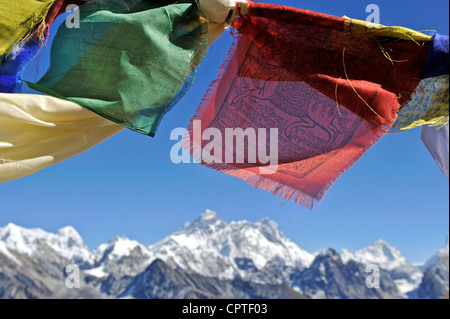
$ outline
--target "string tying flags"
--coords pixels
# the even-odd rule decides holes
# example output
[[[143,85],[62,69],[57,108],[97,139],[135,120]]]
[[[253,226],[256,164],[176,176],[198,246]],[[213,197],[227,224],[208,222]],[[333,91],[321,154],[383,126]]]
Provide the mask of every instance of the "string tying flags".
[[[20,79],[24,66],[34,57],[48,34],[48,28],[69,3],[82,4],[80,10],[81,28],[61,26],[52,45],[50,69],[38,83],[29,83],[30,87],[52,96],[36,104],[31,103],[35,96],[3,95],[4,112],[1,147],[2,166],[14,172],[3,180],[21,177],[76,154],[84,149],[69,149],[62,155],[58,153],[59,143],[46,144],[45,152],[37,157],[36,148],[24,148],[15,141],[27,135],[13,129],[10,123],[27,122],[31,118],[37,118],[28,131],[49,141],[57,140],[61,134],[76,138],[88,136],[80,120],[70,133],[53,130],[34,130],[44,122],[39,116],[46,112],[59,113],[50,104],[67,109],[76,106],[89,110],[86,123],[92,120],[96,124],[88,129],[99,134],[99,141],[122,128],[110,121],[144,134],[154,136],[163,117],[178,101],[190,87],[208,47],[223,32],[225,24],[233,22],[234,11],[244,15],[234,22],[235,40],[218,78],[211,86],[190,124],[184,143],[198,161],[207,166],[240,178],[255,186],[312,209],[314,201],[320,202],[331,185],[389,130],[394,131],[409,129],[420,125],[437,126],[436,135],[428,133],[427,146],[430,150],[431,137],[440,135],[440,127],[448,125],[448,37],[439,35],[429,36],[403,27],[389,27],[282,6],[250,3],[248,9],[230,0],[184,0],[176,2],[155,0],[66,1],[28,0],[12,3],[0,0],[11,16],[0,13],[1,33],[0,50],[0,92],[15,93],[20,91],[22,83]],[[114,129],[105,133],[96,126],[101,119]],[[60,158],[40,164],[35,160],[49,157]],[[48,139],[49,132],[57,132],[54,139]],[[29,166],[18,163],[38,163]],[[49,121],[49,126],[59,126]]]
[[[56,0],[50,8],[46,16],[39,25],[35,28],[33,32],[30,36],[30,39],[34,39],[34,40],[38,39],[42,44],[48,35],[48,31],[50,27],[58,16],[67,12],[68,5],[74,5],[79,6],[91,0]]]
[[[380,33],[367,35],[351,25],[360,25],[356,21],[289,7],[249,2],[249,15],[241,16],[234,24],[236,37],[218,79],[211,85],[189,126],[189,134],[185,136],[184,143],[196,160],[206,166],[245,180],[253,186],[294,201],[311,209],[315,201],[320,202],[333,183],[385,134],[395,121],[400,108],[406,104],[417,87],[430,49],[431,37],[403,28],[385,29]],[[268,154],[277,154],[277,163],[268,162]],[[278,134],[275,140],[269,133],[270,129]],[[386,50],[391,58],[385,57]]]
[[[30,35],[36,27],[44,21],[55,0],[22,0],[18,1],[4,0],[0,0],[0,6],[3,10],[0,10],[0,58],[8,55]]]

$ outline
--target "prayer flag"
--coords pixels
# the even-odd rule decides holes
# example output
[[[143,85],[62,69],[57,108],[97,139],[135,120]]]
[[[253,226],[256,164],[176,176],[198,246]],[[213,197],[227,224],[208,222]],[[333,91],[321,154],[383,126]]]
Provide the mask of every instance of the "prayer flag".
[[[240,17],[235,23],[236,39],[218,79],[212,85],[191,122],[185,143],[196,159],[204,165],[243,179],[252,185],[294,201],[311,209],[315,200],[320,202],[332,184],[389,130],[396,118],[398,110],[408,102],[419,82],[430,49],[431,37],[403,28],[373,30],[371,34],[363,34],[358,21],[294,8],[250,2],[248,15]],[[410,34],[417,36],[419,40],[411,39]],[[272,155],[276,155],[276,161],[272,161]],[[275,139],[271,132],[277,132]]]

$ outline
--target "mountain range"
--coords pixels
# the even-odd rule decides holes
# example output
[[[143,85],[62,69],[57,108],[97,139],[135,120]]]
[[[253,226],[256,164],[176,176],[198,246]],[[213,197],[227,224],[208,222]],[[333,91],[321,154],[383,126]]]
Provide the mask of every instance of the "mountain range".
[[[441,298],[449,291],[449,260],[448,237],[446,248],[440,250],[424,265],[412,265],[398,250],[381,239],[368,247],[355,252],[344,250],[340,252],[330,249],[313,254],[302,249],[282,233],[276,223],[267,219],[256,222],[241,221],[226,223],[215,212],[208,210],[198,218],[185,224],[172,234],[153,245],[147,246],[123,236],[119,236],[90,251],[77,231],[70,226],[60,229],[55,235],[39,229],[26,229],[13,224],[0,228],[0,298],[130,298],[147,299],[196,298],[263,299],[267,298],[298,299],[308,298],[333,299],[394,299],[407,298],[428,299]],[[367,287],[367,265],[378,265],[379,288]],[[68,270],[67,265],[75,265],[79,270],[80,287],[73,289],[67,288],[66,281],[73,275]]]

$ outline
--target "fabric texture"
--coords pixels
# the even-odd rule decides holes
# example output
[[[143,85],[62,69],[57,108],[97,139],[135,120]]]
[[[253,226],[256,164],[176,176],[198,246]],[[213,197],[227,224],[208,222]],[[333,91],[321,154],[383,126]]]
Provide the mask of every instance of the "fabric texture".
[[[441,76],[427,78],[421,81],[418,87],[412,96],[410,102],[400,110],[397,120],[391,128],[391,132],[403,131],[415,128],[423,125],[442,126],[448,124],[449,118],[449,75],[443,75]]]
[[[185,147],[189,148],[195,159],[204,165],[243,179],[253,186],[269,191],[309,208],[313,207],[314,200],[320,202],[333,182],[383,136],[394,122],[398,111],[410,98],[420,81],[419,77],[427,58],[430,42],[411,41],[386,37],[377,37],[345,32],[346,19],[288,7],[249,2],[249,14],[235,21],[236,39],[218,80],[213,83],[189,126],[189,135],[184,138]],[[268,154],[277,154],[278,164],[268,164]],[[278,133],[276,138],[269,137],[269,128]],[[385,56],[387,49],[390,53],[390,59]]]
[[[344,32],[348,34],[360,34],[365,36],[388,37],[399,39],[417,41],[432,41],[433,37],[414,30],[398,26],[387,26],[376,24],[361,20],[347,18],[345,22]]]
[[[86,3],[86,0],[56,0],[50,8],[42,22],[35,26],[30,35],[19,44],[15,45],[10,53],[4,56],[0,60],[0,93],[16,93],[20,92],[23,85],[21,78],[23,72],[28,63],[36,56],[48,35],[48,30],[58,15],[66,12],[66,7],[70,4],[80,5]]]
[[[39,52],[40,44],[38,40],[26,40],[22,45],[17,48],[17,52],[14,52],[8,55],[4,61],[0,63],[0,93],[17,93],[21,91],[23,85],[23,81],[21,81],[21,77],[25,68],[30,61],[35,58],[38,52]]]
[[[113,0],[107,1],[93,0],[80,6],[81,27],[71,29],[61,26],[52,44],[50,68],[38,83],[28,86],[44,93],[69,100],[85,107],[108,119],[140,133],[153,136],[163,116],[185,92],[192,82],[196,67],[200,64],[208,46],[208,26],[194,0],[182,0],[173,4],[169,1]]]
[[[449,74],[449,36],[435,34],[431,48],[428,57],[427,62],[423,71],[422,78],[426,78],[439,76]]]
[[[92,112],[72,102],[48,96],[28,94],[6,94],[0,93],[0,182],[6,182],[27,176],[47,167],[58,163],[85,151],[122,130],[123,127],[103,118]]]
[[[201,8],[203,12],[204,12],[205,16],[209,21],[218,23],[225,22],[230,10],[236,9],[236,5],[234,0],[204,0],[200,2]]]
[[[0,57],[5,56],[11,53],[17,45],[19,45],[27,36],[31,34],[36,27],[44,20],[49,10],[55,1],[56,0],[0,0]]]
[[[443,126],[449,124],[449,37],[436,34],[433,38],[427,60],[421,75],[422,80],[417,90],[412,97],[410,102],[399,111],[398,118],[390,130],[393,132],[408,130],[422,125]]]
[[[421,137],[425,145],[447,179],[449,179],[449,124],[441,128],[433,127],[427,125],[423,125]]]
[[[107,3],[92,0],[84,13],[86,19],[81,30],[71,30],[62,25],[59,36],[52,47],[57,52],[52,54],[52,66],[42,82],[49,83],[61,81],[80,89],[82,96],[84,87],[89,97],[95,96],[102,100],[117,122],[133,119],[131,126],[139,131],[152,134],[164,113],[176,103],[190,87],[196,75],[196,68],[208,46],[224,32],[226,22],[208,22],[200,15],[196,6],[186,1],[166,8],[161,5],[172,5],[172,0],[132,1],[111,0]],[[0,94],[0,183],[27,176],[49,166],[81,153],[124,128],[108,120],[109,115],[101,116],[76,103],[67,100],[49,96],[10,94]],[[37,53],[43,40],[40,35],[48,36],[48,28],[59,14],[64,13],[68,4],[83,4],[87,1],[63,1],[57,0],[49,10],[44,22],[37,25],[31,35],[0,62],[0,93],[19,93],[22,86],[21,75],[26,65]],[[138,114],[131,114],[135,101],[145,103],[146,107],[137,109]],[[29,85],[47,93],[47,88],[37,85]],[[117,99],[116,103],[110,100],[113,94]],[[150,106],[156,102],[162,105]],[[143,34],[148,37],[139,38]]]
[[[42,23],[36,27],[34,31],[30,36],[31,39],[40,39],[43,43],[42,39],[48,36],[48,31],[50,27],[58,16],[62,14],[66,13],[66,10],[69,5],[75,5],[79,6],[91,0],[56,0],[51,7]]]

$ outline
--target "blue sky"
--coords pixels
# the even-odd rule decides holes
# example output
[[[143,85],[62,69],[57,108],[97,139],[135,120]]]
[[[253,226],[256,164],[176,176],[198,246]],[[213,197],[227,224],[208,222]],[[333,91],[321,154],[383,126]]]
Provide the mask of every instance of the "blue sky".
[[[330,247],[337,249],[348,248],[354,250],[362,248],[382,237],[398,248],[413,262],[423,262],[445,244],[445,238],[449,230],[449,184],[420,140],[420,128],[403,133],[387,135],[333,185],[320,206],[311,211],[291,203],[282,206],[283,200],[269,193],[255,189],[238,179],[195,164],[172,164],[169,154],[174,142],[170,140],[170,132],[176,127],[186,127],[209,85],[215,78],[231,43],[230,34],[225,34],[210,50],[195,82],[188,94],[165,118],[155,139],[129,131],[124,131],[85,153],[26,178],[0,185],[0,227],[12,222],[25,227],[39,227],[52,232],[66,225],[71,225],[78,229],[91,249],[117,235],[122,234],[146,244],[151,244],[161,239],[186,222],[197,217],[207,208],[214,210],[226,221],[247,219],[253,222],[267,217],[277,222],[283,232],[301,247],[311,252]],[[381,24],[403,26],[418,30],[435,30],[442,34],[449,34],[448,0],[346,1],[273,0],[267,2],[292,6],[340,16],[344,15],[364,20],[368,14],[364,11],[368,4],[375,3],[381,8]],[[37,62],[33,61],[27,69],[25,79],[36,81]],[[43,74],[48,64],[48,49],[39,58],[39,76]]]

